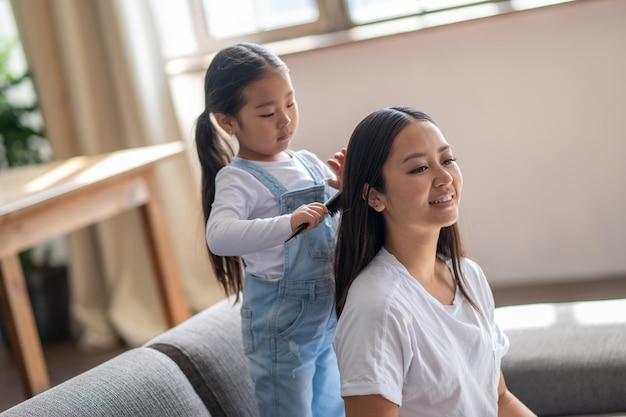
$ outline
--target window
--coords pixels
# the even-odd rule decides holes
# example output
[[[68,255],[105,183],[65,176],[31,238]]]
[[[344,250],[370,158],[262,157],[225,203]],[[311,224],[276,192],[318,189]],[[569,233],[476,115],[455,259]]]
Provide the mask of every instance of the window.
[[[203,0],[204,14],[209,34],[212,37],[220,39],[300,25],[317,21],[319,17],[319,13],[315,0],[232,0],[228,2],[221,0]]]
[[[149,0],[160,38],[164,57],[168,63],[167,70],[170,74],[193,71],[206,66],[206,58],[223,47],[241,41],[249,41],[259,43],[271,43],[297,39],[306,40],[304,48],[313,48],[317,45],[345,42],[403,32],[560,3],[574,0],[350,0]],[[312,39],[321,34],[317,42]]]
[[[242,41],[269,44],[270,49],[282,57],[286,54],[402,33],[410,32],[441,25],[575,0],[395,0],[150,0],[146,4],[150,6],[159,37],[174,106],[182,135],[190,144],[192,150],[194,146],[190,133],[194,131],[196,120],[204,105],[204,76],[214,53],[226,46]]]
[[[211,54],[225,46],[241,41],[250,41],[260,43],[272,42],[314,34],[320,34],[333,31],[329,18],[330,14],[336,15],[337,6],[342,3],[335,0],[330,9],[322,4],[321,0],[201,0],[150,0],[150,5],[161,41],[163,54],[166,60],[179,59],[186,57]]]

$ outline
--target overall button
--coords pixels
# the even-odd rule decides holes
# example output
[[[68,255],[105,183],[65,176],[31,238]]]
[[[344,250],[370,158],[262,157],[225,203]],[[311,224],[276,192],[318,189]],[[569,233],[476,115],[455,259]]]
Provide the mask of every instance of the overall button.
[[[287,207],[292,208],[294,206],[295,202],[296,201],[292,198],[288,198],[286,201]]]

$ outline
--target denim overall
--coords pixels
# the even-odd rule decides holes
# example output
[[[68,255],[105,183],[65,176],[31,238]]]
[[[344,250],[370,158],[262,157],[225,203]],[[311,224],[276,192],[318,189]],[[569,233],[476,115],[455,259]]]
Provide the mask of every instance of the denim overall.
[[[284,245],[284,275],[278,282],[269,282],[245,272],[241,312],[244,350],[250,361],[250,367],[261,417],[340,417],[345,415],[343,401],[340,395],[340,384],[338,368],[332,342],[336,321],[334,302],[333,256],[335,241],[336,221],[329,216],[325,216],[324,222],[317,227],[302,234]],[[323,174],[302,157],[290,151],[291,156],[297,158],[307,169],[313,178],[316,185],[306,189],[289,191],[275,178],[262,168],[246,160],[236,159],[231,164],[252,174],[272,192],[280,205],[281,214],[290,213],[303,204],[326,201],[330,196]]]

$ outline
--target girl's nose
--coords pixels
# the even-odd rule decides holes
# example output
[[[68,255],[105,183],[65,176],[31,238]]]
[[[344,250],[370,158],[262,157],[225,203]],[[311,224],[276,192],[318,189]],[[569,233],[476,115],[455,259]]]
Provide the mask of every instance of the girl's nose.
[[[291,123],[291,119],[287,113],[283,113],[280,119],[279,120],[279,127],[281,128],[286,126],[290,124]]]

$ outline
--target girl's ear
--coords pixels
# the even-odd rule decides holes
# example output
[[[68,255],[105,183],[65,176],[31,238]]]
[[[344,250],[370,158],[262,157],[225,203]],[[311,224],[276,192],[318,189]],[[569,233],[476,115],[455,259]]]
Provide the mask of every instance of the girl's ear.
[[[367,201],[368,205],[378,212],[382,212],[385,208],[385,202],[383,194],[382,194],[374,188],[369,185],[370,184],[365,184],[363,189],[363,193],[362,195],[363,199]]]
[[[225,114],[221,113],[214,113],[215,119],[220,127],[227,133],[232,136],[235,132],[235,122],[234,118]]]

